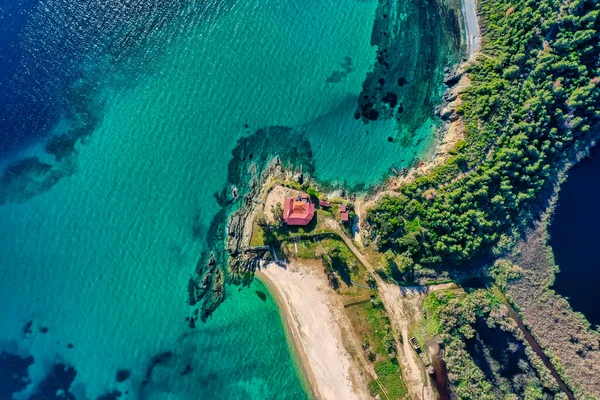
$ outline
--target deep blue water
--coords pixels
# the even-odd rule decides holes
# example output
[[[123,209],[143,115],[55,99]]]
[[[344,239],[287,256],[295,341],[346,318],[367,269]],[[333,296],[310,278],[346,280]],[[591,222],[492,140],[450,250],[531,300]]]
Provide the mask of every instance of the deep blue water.
[[[27,35],[26,28],[37,0],[22,0],[12,1],[4,0],[0,8],[0,77],[0,143],[0,158],[11,151],[17,150],[34,140],[37,133],[46,130],[53,124],[60,114],[60,101],[50,101],[51,97],[56,97],[58,80],[67,79],[63,69],[57,68],[48,69],[47,67],[56,65],[40,58],[40,63],[28,63],[36,56],[24,43],[24,39]]]
[[[567,181],[562,185],[559,197],[559,201],[549,229],[550,237],[550,244],[553,250],[556,262],[560,269],[553,287],[558,293],[568,298],[571,305],[575,311],[582,312],[593,325],[600,325],[600,310],[597,299],[597,289],[600,284],[600,209],[600,147],[595,147],[591,152],[590,157],[583,160],[569,171]]]

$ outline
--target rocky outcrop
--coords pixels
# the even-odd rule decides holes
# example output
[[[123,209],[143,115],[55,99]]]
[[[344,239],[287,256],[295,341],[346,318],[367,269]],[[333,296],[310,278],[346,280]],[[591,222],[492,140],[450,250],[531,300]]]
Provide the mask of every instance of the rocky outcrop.
[[[225,243],[226,256],[219,257],[219,250],[202,257],[197,266],[195,273],[188,280],[188,305],[193,306],[198,306],[186,320],[191,328],[195,328],[198,319],[205,321],[216,308],[225,298],[224,284],[228,281],[234,284],[248,285],[252,280],[254,273],[266,255],[262,253],[248,252],[251,237],[252,227],[256,206],[261,204],[262,188],[264,183],[275,177],[284,177],[284,172],[279,158],[275,157],[267,166],[259,178],[256,173],[256,168],[249,168],[251,175],[248,187],[248,192],[242,198],[243,204],[229,216],[227,224]],[[228,202],[231,204],[240,198],[238,192],[232,190],[232,199]],[[301,179],[306,179],[303,173]]]
[[[248,218],[251,212],[251,194],[249,193],[244,196],[245,205],[235,212],[230,216],[227,228],[228,239],[226,245],[226,249],[230,255],[234,256],[242,252],[247,245],[244,241],[244,230],[247,218]]]
[[[200,316],[197,308],[194,312],[187,320],[191,328],[195,327],[196,322],[200,317],[204,322],[210,314],[224,299],[224,275],[217,263],[214,254],[211,253],[209,258],[205,265],[199,263],[196,270],[196,275],[190,277],[188,284],[188,303],[191,307],[197,304],[202,304]]]
[[[467,68],[467,64],[462,64],[453,70],[448,68],[446,70],[446,74],[444,79],[444,83],[447,87],[447,89],[443,95],[442,100],[442,104],[435,108],[435,114],[437,115],[443,120],[447,122],[452,122],[457,121],[460,117],[456,110],[459,108],[462,102],[460,97],[470,83],[470,79],[468,75],[465,71]]]
[[[264,183],[275,177],[284,177],[284,172],[280,161],[277,156],[270,163],[259,179],[255,174],[253,177],[250,185],[251,189],[244,197],[244,204],[230,216],[227,229],[227,240],[226,247],[228,254],[228,266],[230,274],[230,279],[232,283],[241,284],[249,284],[256,270],[260,265],[263,258],[264,254],[250,253],[246,251],[249,247],[252,229],[253,217],[257,205],[261,204],[260,199],[262,192],[262,187]],[[301,172],[297,177],[302,180],[307,179]]]

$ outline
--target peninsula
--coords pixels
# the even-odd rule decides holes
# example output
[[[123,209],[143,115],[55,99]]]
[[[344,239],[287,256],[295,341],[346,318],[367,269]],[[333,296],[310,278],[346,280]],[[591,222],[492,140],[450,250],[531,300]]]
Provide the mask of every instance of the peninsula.
[[[588,153],[598,138],[600,115],[600,4],[587,0],[575,2],[461,1],[467,55],[461,64],[447,73],[445,98],[436,111],[445,124],[433,158],[420,161],[410,170],[397,172],[384,183],[367,194],[324,187],[300,171],[282,167],[277,158],[260,179],[262,185],[242,212],[245,227],[227,239],[237,243],[231,259],[232,270],[239,276],[254,276],[266,283],[279,304],[314,397],[326,399],[393,399],[600,398],[598,332],[577,318],[566,302],[549,289],[555,270],[545,231],[566,171]],[[552,342],[549,328],[569,332]],[[547,301],[559,305],[561,317],[543,305]],[[588,344],[584,353],[572,343],[584,339]]]

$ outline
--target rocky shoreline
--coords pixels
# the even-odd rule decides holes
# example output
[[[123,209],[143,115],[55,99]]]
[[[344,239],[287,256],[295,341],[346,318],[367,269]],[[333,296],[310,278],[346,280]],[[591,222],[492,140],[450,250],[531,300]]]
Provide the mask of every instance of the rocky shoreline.
[[[256,166],[251,166],[251,177],[249,183],[249,191],[240,198],[234,186],[231,191],[232,198],[230,202],[236,202],[241,199],[242,203],[239,208],[230,214],[226,227],[225,256],[220,258],[226,266],[225,271],[218,261],[214,251],[202,257],[196,268],[195,275],[191,276],[188,282],[188,306],[195,306],[202,303],[201,312],[197,307],[187,321],[193,329],[198,319],[205,321],[225,298],[225,284],[249,285],[252,281],[255,272],[263,259],[265,252],[249,252],[254,216],[258,205],[262,204],[260,200],[265,194],[263,189],[267,183],[276,178],[285,179],[286,173],[279,157],[274,157],[260,175],[256,171]]]
[[[230,278],[232,283],[248,285],[252,280],[254,273],[260,265],[264,253],[256,252],[248,252],[252,235],[252,226],[257,206],[262,204],[260,200],[265,194],[263,189],[268,182],[276,178],[285,178],[285,173],[279,157],[275,157],[261,174],[260,178],[255,174],[252,175],[250,186],[251,190],[244,196],[244,204],[229,217],[227,228],[227,235],[226,248],[228,255],[228,268],[230,272]]]

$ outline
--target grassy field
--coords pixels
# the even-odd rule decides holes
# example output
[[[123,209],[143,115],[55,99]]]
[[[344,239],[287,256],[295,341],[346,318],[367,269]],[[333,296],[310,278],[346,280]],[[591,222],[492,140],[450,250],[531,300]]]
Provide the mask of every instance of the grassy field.
[[[421,348],[426,348],[426,344],[429,340],[433,339],[442,332],[442,327],[440,323],[438,307],[442,304],[438,298],[441,292],[429,294],[424,300],[423,305],[424,318],[421,319],[416,323],[411,326],[410,335],[416,338]],[[449,299],[460,295],[460,290],[449,290],[443,292],[445,297]]]
[[[263,228],[259,225],[254,223],[253,228],[252,235],[250,243],[250,246],[262,246],[266,244],[265,232]]]
[[[378,380],[373,379],[369,384],[369,388],[373,396],[379,395],[383,399],[387,398],[394,399],[401,398],[407,394],[407,388],[403,381],[399,364],[395,355],[395,344],[391,329],[390,322],[386,313],[378,298],[374,295],[371,301],[346,308],[346,312],[350,320],[355,333],[361,341],[363,352],[371,363],[372,361]],[[385,388],[385,394],[381,387]]]

